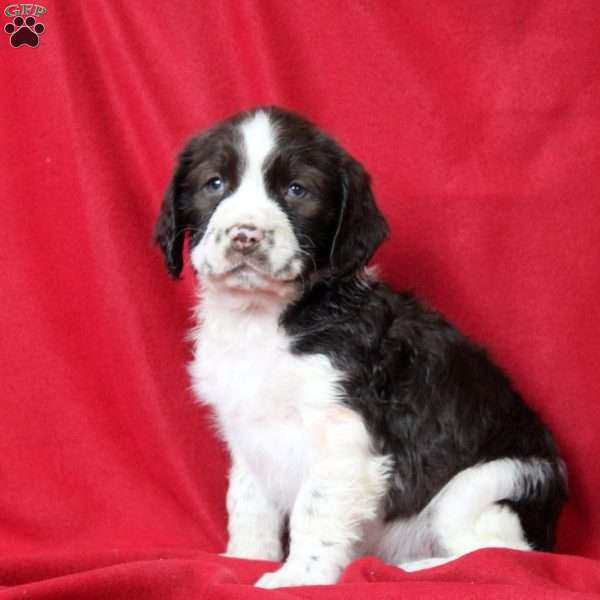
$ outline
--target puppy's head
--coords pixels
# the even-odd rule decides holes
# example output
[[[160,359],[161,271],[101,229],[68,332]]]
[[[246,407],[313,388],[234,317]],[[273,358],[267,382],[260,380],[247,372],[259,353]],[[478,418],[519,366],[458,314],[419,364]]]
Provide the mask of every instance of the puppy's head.
[[[270,107],[242,113],[193,138],[184,148],[165,196],[156,228],[156,239],[165,256],[167,267],[172,276],[179,277],[183,266],[184,237],[189,236],[191,264],[200,277],[221,286],[238,290],[271,292],[283,295],[303,282],[326,276],[333,277],[350,274],[364,267],[387,233],[387,226],[373,199],[368,176],[362,167],[330,138],[298,115]]]

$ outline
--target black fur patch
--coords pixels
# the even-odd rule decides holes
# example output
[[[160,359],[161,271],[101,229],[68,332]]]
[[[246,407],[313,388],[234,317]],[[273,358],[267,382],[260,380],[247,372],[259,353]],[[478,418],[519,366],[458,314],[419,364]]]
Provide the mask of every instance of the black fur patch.
[[[173,277],[178,278],[183,267],[183,248],[186,235],[190,236],[190,248],[196,244],[206,232],[206,227],[218,203],[233,192],[238,186],[244,168],[241,136],[236,126],[242,117],[238,117],[198,135],[191,140],[180,155],[175,172],[166,192],[158,221],[155,230],[155,239],[163,252],[168,270]],[[213,192],[206,185],[210,179],[219,175],[225,182],[224,189],[218,193]]]
[[[527,407],[502,371],[491,362],[483,350],[463,336],[437,313],[425,307],[411,293],[397,293],[384,284],[356,275],[319,282],[297,303],[289,307],[283,317],[283,327],[295,338],[294,351],[298,353],[324,353],[344,375],[345,403],[362,415],[378,451],[393,457],[394,465],[385,507],[387,520],[414,515],[419,512],[452,477],[469,466],[504,457],[524,459],[546,458],[554,467],[543,491],[522,502],[508,502],[520,516],[527,539],[534,548],[544,550],[552,549],[557,518],[566,499],[566,483],[561,472],[557,447],[536,413]]]

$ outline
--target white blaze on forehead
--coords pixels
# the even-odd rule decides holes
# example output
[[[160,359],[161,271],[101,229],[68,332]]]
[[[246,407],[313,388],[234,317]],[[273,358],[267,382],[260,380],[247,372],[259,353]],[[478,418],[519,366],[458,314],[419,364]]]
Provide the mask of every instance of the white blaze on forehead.
[[[215,214],[216,219],[227,228],[234,225],[249,224],[265,230],[289,229],[288,233],[292,235],[291,226],[286,214],[273,198],[269,196],[265,181],[265,168],[268,158],[276,148],[277,142],[275,129],[266,112],[259,111],[238,125],[242,140],[241,148],[243,169],[238,188],[221,203]]]
[[[263,167],[267,158],[275,147],[276,141],[276,137],[274,129],[266,113],[260,111],[241,124],[240,128],[243,138],[246,163],[242,183],[246,180],[262,184],[263,182]]]

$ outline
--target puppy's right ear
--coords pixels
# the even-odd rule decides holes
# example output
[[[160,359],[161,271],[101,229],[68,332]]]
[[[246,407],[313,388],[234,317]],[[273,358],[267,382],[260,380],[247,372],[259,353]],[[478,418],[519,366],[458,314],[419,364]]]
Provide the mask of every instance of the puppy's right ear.
[[[159,216],[155,227],[154,240],[160,247],[163,253],[168,271],[173,278],[179,279],[183,266],[183,252],[184,240],[187,227],[181,208],[180,172],[181,166],[176,172],[166,191]]]

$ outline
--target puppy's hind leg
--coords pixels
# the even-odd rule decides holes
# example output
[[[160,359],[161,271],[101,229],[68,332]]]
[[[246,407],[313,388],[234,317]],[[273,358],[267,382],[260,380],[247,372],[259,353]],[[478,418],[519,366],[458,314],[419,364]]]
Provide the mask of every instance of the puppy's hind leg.
[[[472,467],[457,474],[432,500],[417,518],[430,526],[437,550],[434,556],[424,556],[399,565],[405,570],[411,571],[438,566],[473,551],[484,548],[508,548],[522,550],[531,550],[531,546],[527,543],[520,520],[510,507],[498,503],[504,500],[521,499],[543,487],[544,479],[551,472],[543,461],[538,463],[501,459]]]

